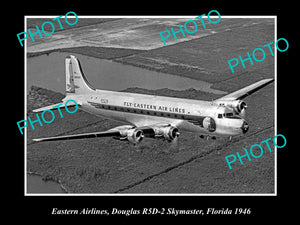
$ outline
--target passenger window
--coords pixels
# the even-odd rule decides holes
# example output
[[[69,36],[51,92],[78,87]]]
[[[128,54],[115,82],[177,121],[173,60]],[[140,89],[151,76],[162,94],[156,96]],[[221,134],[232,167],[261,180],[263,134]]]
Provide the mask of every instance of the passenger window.
[[[222,114],[218,114],[218,118],[222,118]]]

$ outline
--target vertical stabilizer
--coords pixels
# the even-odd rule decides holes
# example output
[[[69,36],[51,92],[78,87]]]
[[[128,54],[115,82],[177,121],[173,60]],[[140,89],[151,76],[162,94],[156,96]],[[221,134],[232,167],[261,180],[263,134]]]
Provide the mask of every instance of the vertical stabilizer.
[[[79,60],[74,56],[70,55],[71,56],[66,57],[65,62],[66,86],[66,94],[83,94],[88,93],[95,90],[89,83],[86,78],[82,71]]]

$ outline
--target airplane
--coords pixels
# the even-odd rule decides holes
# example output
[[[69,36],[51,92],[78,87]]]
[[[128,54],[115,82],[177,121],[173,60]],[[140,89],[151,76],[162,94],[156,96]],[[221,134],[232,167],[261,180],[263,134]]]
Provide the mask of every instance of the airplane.
[[[86,112],[102,117],[122,122],[130,123],[129,124],[116,127],[105,131],[59,136],[32,139],[36,142],[66,140],[105,137],[111,137],[115,139],[128,142],[135,145],[141,142],[145,137],[166,140],[170,142],[176,141],[181,132],[190,132],[198,134],[201,138],[208,137],[215,139],[218,137],[227,137],[231,140],[233,136],[244,134],[249,130],[249,126],[245,119],[247,104],[242,100],[275,80],[273,79],[264,79],[213,101],[205,101],[161,96],[140,94],[95,89],[91,86],[83,72],[79,61],[75,56],[72,55],[65,57],[66,96],[62,101],[64,103],[71,99],[76,101],[80,109]],[[58,105],[56,104],[33,110],[33,112],[39,112],[49,109],[55,110],[51,107]],[[60,107],[64,107],[63,103]]]

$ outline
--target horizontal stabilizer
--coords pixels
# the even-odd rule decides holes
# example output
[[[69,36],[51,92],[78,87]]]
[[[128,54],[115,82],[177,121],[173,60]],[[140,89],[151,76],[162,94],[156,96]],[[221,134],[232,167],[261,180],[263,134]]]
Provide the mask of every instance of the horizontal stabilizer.
[[[41,111],[52,109],[50,110],[54,109],[56,108],[52,108],[56,106],[57,107],[59,106],[57,105],[62,104],[58,107],[61,108],[65,107],[64,106],[64,104],[62,103],[60,103],[58,104],[55,104],[43,107],[36,109],[33,110],[33,112],[43,112]]]
[[[36,109],[33,110],[33,112],[41,112],[45,110],[57,110],[59,108],[65,108],[65,104],[62,102],[63,103],[59,103],[43,107]],[[67,107],[77,106],[76,105],[73,101],[72,101],[70,101],[67,103]],[[80,105],[78,102],[77,105]]]

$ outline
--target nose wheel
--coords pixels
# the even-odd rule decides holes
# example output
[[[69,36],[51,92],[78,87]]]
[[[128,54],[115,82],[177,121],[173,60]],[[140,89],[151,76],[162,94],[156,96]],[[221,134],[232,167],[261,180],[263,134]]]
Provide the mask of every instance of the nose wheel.
[[[247,122],[245,121],[244,121],[241,127],[241,129],[244,135],[249,129],[249,126]]]

